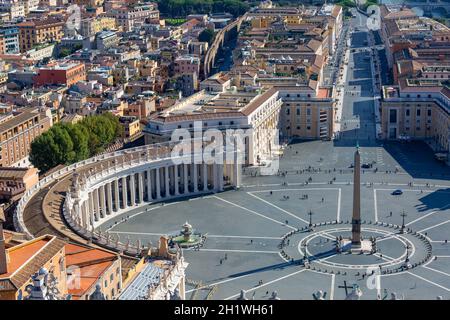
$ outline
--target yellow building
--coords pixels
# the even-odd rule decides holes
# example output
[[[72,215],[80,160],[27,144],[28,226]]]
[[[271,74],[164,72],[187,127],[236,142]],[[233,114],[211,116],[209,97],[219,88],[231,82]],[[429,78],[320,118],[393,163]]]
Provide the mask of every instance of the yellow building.
[[[252,29],[253,28],[269,28],[274,20],[274,18],[272,17],[258,17],[251,20]]]
[[[396,140],[408,140],[413,139],[427,140],[431,141],[436,152],[448,152],[450,148],[450,113],[448,107],[450,104],[450,89],[444,86],[428,84],[423,81],[407,79],[408,80],[401,80],[399,86],[389,86],[383,87],[383,98],[381,102],[381,134],[383,139]]]
[[[285,23],[289,25],[300,25],[302,21],[302,16],[300,15],[287,15],[284,19]]]
[[[142,130],[140,126],[140,123],[138,118],[133,116],[121,116],[119,120],[123,127],[124,127],[123,134],[123,138],[126,139],[132,139],[140,134]]]
[[[42,20],[32,20],[23,22],[18,24],[19,30],[19,35],[20,51],[23,53],[30,50],[34,47],[45,43],[54,42],[59,42],[62,38],[64,33],[63,32],[64,22],[58,19],[49,17],[49,18]]]
[[[83,19],[81,22],[81,34],[84,36],[92,36],[99,32],[103,31],[104,30],[112,30],[116,29],[116,23],[115,18],[114,18],[103,16],[104,17],[99,17]]]

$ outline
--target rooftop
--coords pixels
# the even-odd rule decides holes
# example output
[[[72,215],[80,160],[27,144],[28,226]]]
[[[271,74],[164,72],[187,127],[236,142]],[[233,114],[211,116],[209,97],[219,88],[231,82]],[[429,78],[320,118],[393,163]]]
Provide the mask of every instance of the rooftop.
[[[79,282],[79,286],[76,288],[70,288],[69,292],[75,300],[80,298],[92,288],[93,288],[105,271],[109,269],[119,257],[115,254],[103,249],[93,248],[76,244],[70,243],[65,245],[66,257],[66,267],[75,266],[79,268],[77,275],[80,277]]]
[[[140,298],[144,298],[148,296],[149,288],[153,286],[158,286],[163,273],[170,262],[165,260],[154,261],[150,260],[146,264],[142,270],[132,281],[124,290],[118,300],[139,300]]]
[[[0,274],[0,279],[6,279],[16,288],[20,288],[31,279],[31,276],[35,273],[64,248],[65,242],[55,236],[49,235],[45,235],[43,236],[10,248],[6,250],[9,260],[7,264],[7,273]]]

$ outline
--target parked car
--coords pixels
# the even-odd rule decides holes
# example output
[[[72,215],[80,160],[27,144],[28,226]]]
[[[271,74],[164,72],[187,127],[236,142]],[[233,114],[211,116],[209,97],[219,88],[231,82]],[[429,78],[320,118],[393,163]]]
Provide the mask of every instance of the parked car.
[[[390,194],[393,195],[402,195],[403,193],[403,191],[399,189],[395,190]]]

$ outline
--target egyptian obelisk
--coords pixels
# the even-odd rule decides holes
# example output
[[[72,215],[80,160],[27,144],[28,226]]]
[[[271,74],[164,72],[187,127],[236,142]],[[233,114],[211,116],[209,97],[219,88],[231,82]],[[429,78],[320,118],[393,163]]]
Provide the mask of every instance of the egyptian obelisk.
[[[360,199],[360,159],[359,146],[357,143],[356,150],[354,156],[354,173],[353,196],[353,202],[352,225],[352,248],[356,248],[356,249],[361,247],[361,222]]]

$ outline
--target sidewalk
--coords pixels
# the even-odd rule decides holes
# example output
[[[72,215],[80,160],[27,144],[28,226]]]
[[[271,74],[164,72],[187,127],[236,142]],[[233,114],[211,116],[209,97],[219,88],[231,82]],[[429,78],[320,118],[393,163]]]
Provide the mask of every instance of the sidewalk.
[[[372,86],[373,96],[374,110],[376,129],[376,137],[377,139],[381,138],[382,133],[381,126],[381,122],[380,105],[381,97],[379,93],[379,90],[376,84],[376,78],[380,79],[379,80],[380,87],[381,89],[381,84],[380,65],[378,59],[378,49],[376,55],[372,56],[372,48],[376,48],[373,33],[369,32],[368,43],[369,41],[369,48],[371,49],[370,56],[371,65],[372,79]],[[376,72],[375,67],[375,63],[379,66],[377,67],[378,72]],[[374,76],[378,75],[378,77]]]
[[[339,75],[336,87],[336,93],[338,88],[342,90],[337,94],[337,101],[336,105],[337,109],[335,114],[335,118],[333,119],[334,123],[334,134],[340,132],[343,107],[343,101],[345,93],[345,85],[347,76],[348,66],[349,65],[345,63],[348,63],[350,55],[350,45],[349,47],[346,51],[345,49],[345,53],[343,61],[343,76],[341,81]]]

